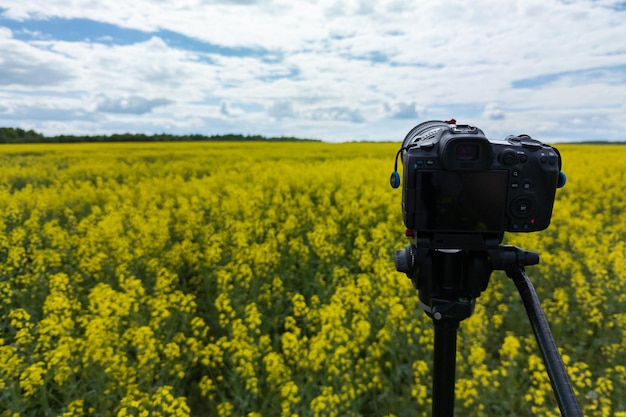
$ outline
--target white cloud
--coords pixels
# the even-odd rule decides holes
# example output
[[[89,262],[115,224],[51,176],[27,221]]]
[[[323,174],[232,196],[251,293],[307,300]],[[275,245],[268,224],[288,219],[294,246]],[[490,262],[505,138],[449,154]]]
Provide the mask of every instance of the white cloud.
[[[17,87],[46,87],[62,85],[76,76],[75,71],[68,60],[50,51],[17,41],[13,40],[11,31],[0,27],[0,86]]]
[[[312,0],[297,3],[287,0],[206,0],[111,2],[88,0],[3,0],[3,16],[17,28],[35,19],[78,18],[116,25],[122,33],[84,34],[81,41],[71,41],[34,24],[21,31],[5,29],[0,19],[0,83],[5,110],[0,110],[0,123],[11,122],[9,112],[36,129],[60,129],[102,131],[128,128],[201,132],[216,129],[254,129],[247,133],[299,135],[335,140],[388,139],[409,130],[417,117],[451,119],[478,125],[491,137],[534,131],[553,139],[599,136],[625,139],[626,52],[623,2],[593,0],[521,0],[515,1],[477,0],[469,4],[453,0],[412,2],[395,0]],[[136,41],[118,42],[120,35],[141,34]],[[585,127],[565,132],[562,124]],[[180,37],[180,42],[172,42],[172,33]]]
[[[162,98],[148,99],[146,97],[134,96],[122,97],[117,97],[113,98],[104,96],[99,97],[96,109],[97,112],[140,115],[151,112],[154,108],[167,105],[173,102],[171,100]]]
[[[231,103],[227,102],[222,102],[220,105],[220,114],[228,118],[237,118],[246,114],[244,110],[238,107],[232,105]]]
[[[356,123],[362,123],[366,121],[358,109],[339,106],[333,107],[320,107],[315,109],[310,113],[310,117],[314,120],[319,121],[338,121]]]
[[[285,118],[292,118],[296,116],[296,113],[293,106],[291,102],[284,100],[279,100],[274,102],[268,110],[268,114],[276,119],[280,121]]]
[[[483,112],[483,117],[494,120],[501,120],[505,118],[505,114],[504,112],[498,104],[494,103],[488,103],[485,107],[484,111]]]
[[[414,102],[404,103],[406,102],[400,102],[393,105],[385,104],[385,109],[387,114],[389,118],[396,119],[411,119],[416,120],[418,117],[418,113],[416,109],[416,103]]]

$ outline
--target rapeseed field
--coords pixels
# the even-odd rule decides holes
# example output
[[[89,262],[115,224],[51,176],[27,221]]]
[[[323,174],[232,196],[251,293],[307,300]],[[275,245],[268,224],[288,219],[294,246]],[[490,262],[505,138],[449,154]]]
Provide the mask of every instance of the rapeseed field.
[[[407,245],[401,215],[401,192],[390,188],[388,182],[398,144],[250,143],[164,143],[150,144],[3,145],[0,152],[0,416],[362,416],[429,416],[434,326],[419,306],[417,294],[407,277],[395,270],[392,254]],[[551,226],[543,232],[507,234],[504,242],[541,253],[541,264],[526,269],[536,287],[585,416],[626,416],[626,195],[626,147],[615,145],[560,145],[568,180],[566,187],[558,190]],[[558,416],[559,412],[528,319],[513,283],[503,273],[495,272],[472,317],[462,322],[458,337],[456,411],[462,416]]]

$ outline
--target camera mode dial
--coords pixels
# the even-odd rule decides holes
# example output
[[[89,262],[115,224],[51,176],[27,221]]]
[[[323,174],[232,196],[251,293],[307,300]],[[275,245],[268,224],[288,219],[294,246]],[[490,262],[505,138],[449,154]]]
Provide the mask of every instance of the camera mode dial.
[[[523,134],[518,136],[512,135],[508,136],[506,139],[509,143],[522,145],[523,147],[531,149],[540,149],[546,146],[541,141],[534,139],[528,135]]]

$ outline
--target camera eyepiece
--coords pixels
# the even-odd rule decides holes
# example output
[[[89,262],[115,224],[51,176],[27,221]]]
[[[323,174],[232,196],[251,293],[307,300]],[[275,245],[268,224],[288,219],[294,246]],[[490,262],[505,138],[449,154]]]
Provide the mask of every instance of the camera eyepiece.
[[[458,161],[473,161],[478,159],[480,154],[479,151],[479,147],[475,144],[460,144],[456,146],[455,151],[455,159]]]

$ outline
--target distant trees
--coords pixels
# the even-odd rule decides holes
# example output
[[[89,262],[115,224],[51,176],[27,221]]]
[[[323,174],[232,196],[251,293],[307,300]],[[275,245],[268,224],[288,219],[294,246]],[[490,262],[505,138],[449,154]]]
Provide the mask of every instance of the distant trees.
[[[313,139],[306,139],[291,137],[266,137],[258,135],[245,135],[237,134],[215,135],[208,136],[199,134],[183,135],[162,134],[148,135],[139,133],[134,134],[130,133],[106,135],[81,136],[71,135],[45,136],[32,130],[26,131],[20,128],[0,127],[0,143],[68,143],[91,142],[161,142],[174,141],[178,142],[187,141],[291,141],[320,141]]]
[[[31,130],[26,131],[20,128],[14,128],[0,127],[0,143],[35,143],[42,142],[45,137],[43,135]]]

